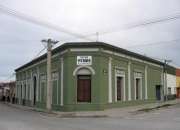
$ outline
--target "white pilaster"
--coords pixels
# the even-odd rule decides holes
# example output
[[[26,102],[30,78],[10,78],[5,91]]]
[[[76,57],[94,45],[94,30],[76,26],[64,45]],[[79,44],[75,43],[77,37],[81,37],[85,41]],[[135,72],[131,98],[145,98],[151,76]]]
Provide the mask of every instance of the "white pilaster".
[[[140,81],[140,100],[144,99],[143,98],[143,94],[142,96],[143,91],[142,78],[141,76]]]
[[[145,98],[147,101],[148,97],[147,90],[148,92],[147,87],[147,72],[148,66],[146,64],[145,69]]]
[[[63,84],[64,76],[63,78],[64,74],[63,75],[64,71],[64,61],[62,57],[60,61],[61,63],[61,103],[60,103],[62,107],[64,103],[63,102],[63,89],[64,91],[63,86],[64,88]]]
[[[40,74],[39,76],[40,70],[39,72],[39,67],[37,67],[37,71],[36,84],[36,101],[39,101],[39,82],[40,78],[39,80]]]
[[[125,76],[124,74],[123,81],[123,101],[126,101],[126,88],[125,85],[126,87],[125,80]]]
[[[112,103],[112,59],[113,58],[109,57],[108,70],[108,102],[111,103]]]
[[[130,102],[131,98],[131,62],[128,62],[128,99]]]
[[[33,85],[33,76],[31,71],[31,73],[30,86],[30,101],[32,101],[33,89],[32,91]]]

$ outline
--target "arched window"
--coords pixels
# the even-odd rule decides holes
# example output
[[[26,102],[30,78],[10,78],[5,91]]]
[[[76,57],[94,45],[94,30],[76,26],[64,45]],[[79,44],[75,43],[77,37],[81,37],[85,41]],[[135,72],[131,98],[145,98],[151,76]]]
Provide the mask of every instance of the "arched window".
[[[91,102],[91,84],[92,70],[93,70],[94,73],[94,70],[91,68],[92,69],[91,71],[89,68],[83,68],[83,67],[75,70],[77,71],[75,72],[77,77],[77,102]]]

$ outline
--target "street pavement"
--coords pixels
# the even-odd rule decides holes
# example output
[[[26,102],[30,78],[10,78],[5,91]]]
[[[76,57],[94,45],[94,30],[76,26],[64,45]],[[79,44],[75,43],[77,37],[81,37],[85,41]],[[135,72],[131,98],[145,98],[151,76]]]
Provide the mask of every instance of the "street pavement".
[[[154,110],[149,112],[145,112],[135,113],[129,115],[125,115],[120,117],[110,117],[94,118],[90,117],[76,118],[60,118],[52,114],[40,113],[42,112],[28,111],[24,110],[15,108],[16,107],[9,106],[6,104],[0,103],[0,130],[180,130],[180,104],[177,104],[166,108],[162,108],[158,110]]]

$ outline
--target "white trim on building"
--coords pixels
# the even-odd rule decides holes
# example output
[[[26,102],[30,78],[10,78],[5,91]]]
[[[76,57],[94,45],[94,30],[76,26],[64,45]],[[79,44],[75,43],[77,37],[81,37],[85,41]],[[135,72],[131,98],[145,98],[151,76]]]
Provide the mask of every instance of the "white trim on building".
[[[61,79],[60,81],[61,87],[61,100],[60,105],[63,106],[64,104],[63,100],[65,99],[63,99],[64,95],[64,81],[63,83],[64,77],[64,61],[63,56],[60,60],[61,64],[61,70],[60,68],[61,72],[61,77],[60,75]]]
[[[145,97],[146,101],[148,98],[148,94],[147,91],[148,93],[147,87],[148,89],[148,83],[147,82],[148,78],[148,74],[147,69],[148,71],[148,66],[146,64],[145,69]]]
[[[128,100],[131,101],[131,62],[128,62]]]
[[[122,77],[123,81],[122,83],[123,89],[122,87],[123,93],[122,92],[121,90],[121,94],[124,102],[125,100],[126,102],[126,85],[125,80],[126,82],[125,77],[126,79],[125,72],[124,70],[120,70],[116,69],[115,72],[115,102],[119,101],[117,99],[117,77]]]
[[[140,91],[140,94],[138,96],[140,95],[140,100],[142,100],[142,73],[136,72],[134,72],[134,99],[137,100],[136,97],[137,96],[136,93],[136,79],[139,79],[140,81],[140,86],[138,94]],[[138,100],[139,100],[139,99],[138,98]]]
[[[111,103],[112,103],[112,59],[113,58],[109,57],[108,70],[108,93],[109,91],[108,96],[108,102]]]

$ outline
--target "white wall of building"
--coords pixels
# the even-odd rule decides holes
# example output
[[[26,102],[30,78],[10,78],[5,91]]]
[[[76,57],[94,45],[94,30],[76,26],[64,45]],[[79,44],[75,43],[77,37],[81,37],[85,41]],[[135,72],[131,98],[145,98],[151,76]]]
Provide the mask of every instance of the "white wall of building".
[[[171,74],[167,74],[167,91],[168,91],[168,88],[171,88],[171,94],[176,94],[176,76]],[[168,93],[168,92],[167,92],[167,93]]]

